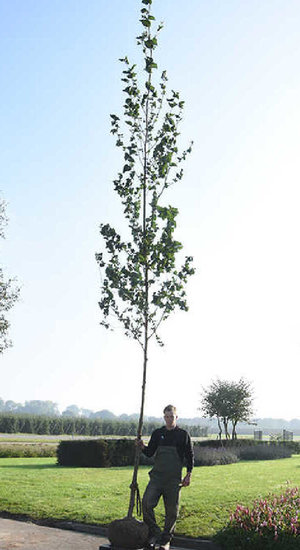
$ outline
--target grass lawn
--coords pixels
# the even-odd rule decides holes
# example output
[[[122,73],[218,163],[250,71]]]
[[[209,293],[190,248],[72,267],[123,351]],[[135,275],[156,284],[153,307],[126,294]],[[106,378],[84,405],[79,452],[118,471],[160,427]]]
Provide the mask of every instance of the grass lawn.
[[[89,468],[67,468],[56,466],[56,458],[1,458],[0,463],[0,510],[15,513],[26,514],[34,518],[52,518],[73,520],[89,523],[108,524],[112,519],[125,517],[127,509],[132,468],[128,467],[103,469]],[[182,489],[180,513],[176,531],[178,535],[210,537],[227,522],[231,510],[238,504],[250,504],[256,498],[273,493],[280,494],[286,487],[287,481],[292,486],[300,486],[300,455],[296,455],[291,458],[271,461],[242,462],[224,466],[196,467],[193,472],[191,487]],[[141,467],[139,477],[140,490],[144,491],[148,478],[148,467]],[[161,522],[162,516],[162,505],[160,504],[157,515]]]

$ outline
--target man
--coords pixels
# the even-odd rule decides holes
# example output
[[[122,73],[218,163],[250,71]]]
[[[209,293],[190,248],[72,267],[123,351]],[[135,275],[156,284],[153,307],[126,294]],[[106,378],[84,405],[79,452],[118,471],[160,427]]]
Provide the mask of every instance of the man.
[[[193,450],[190,436],[185,430],[181,429],[177,426],[177,421],[176,408],[172,405],[167,405],[164,410],[164,414],[165,426],[155,430],[152,434],[149,444],[145,446],[142,440],[137,440],[137,444],[145,455],[149,457],[155,456],[153,469],[149,472],[150,480],[144,494],[142,504],[144,522],[149,526],[149,543],[148,547],[154,549],[156,543],[160,540],[160,550],[169,550],[178,515],[180,490],[181,487],[187,487],[190,483],[193,464]],[[156,507],[161,496],[163,496],[165,511],[165,521],[163,533],[161,533],[155,519],[154,508]],[[182,480],[182,470],[184,459],[186,460],[187,472]]]

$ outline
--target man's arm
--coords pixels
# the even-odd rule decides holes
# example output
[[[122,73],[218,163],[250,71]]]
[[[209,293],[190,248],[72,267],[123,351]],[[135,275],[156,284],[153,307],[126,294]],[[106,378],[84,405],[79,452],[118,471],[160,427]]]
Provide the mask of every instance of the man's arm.
[[[189,434],[187,432],[186,434],[185,451],[185,455],[187,466],[187,471],[186,475],[183,479],[182,482],[182,486],[185,487],[190,485],[191,479],[191,474],[194,464],[194,458],[193,447],[191,439]]]
[[[142,439],[136,439],[136,444],[147,457],[152,457],[156,451],[157,449],[158,443],[157,430],[155,430],[152,434],[148,445],[146,446],[143,441]]]

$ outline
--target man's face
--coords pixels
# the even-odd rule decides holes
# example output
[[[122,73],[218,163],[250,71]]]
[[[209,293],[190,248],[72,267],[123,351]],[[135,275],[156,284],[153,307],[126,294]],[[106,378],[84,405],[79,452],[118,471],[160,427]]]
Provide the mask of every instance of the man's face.
[[[165,415],[164,413],[164,418],[167,430],[168,429],[172,429],[176,427],[176,422],[178,417],[177,417],[175,412],[173,411],[166,411]]]

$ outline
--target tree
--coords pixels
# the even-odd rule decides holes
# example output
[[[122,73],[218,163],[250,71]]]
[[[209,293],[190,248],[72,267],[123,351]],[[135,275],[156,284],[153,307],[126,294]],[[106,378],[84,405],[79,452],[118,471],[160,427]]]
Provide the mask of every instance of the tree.
[[[253,413],[252,403],[253,399],[253,391],[250,383],[242,378],[237,382],[232,382],[218,379],[207,388],[203,389],[200,409],[201,409],[204,415],[211,418],[216,417],[218,422],[219,430],[219,437],[221,440],[222,432],[221,422],[223,423],[226,440],[230,437],[228,429],[228,425],[231,420],[232,426],[232,439],[237,439],[236,428],[238,422],[249,422],[250,418]]]
[[[242,378],[238,382],[232,383],[230,400],[231,406],[230,419],[232,423],[232,440],[237,438],[236,430],[236,426],[238,422],[250,422],[250,419],[253,414],[253,390],[250,383]]]
[[[218,380],[212,383],[207,389],[203,389],[202,395],[202,399],[200,408],[205,416],[212,418],[216,416],[217,420],[219,429],[219,437],[221,440],[222,434],[222,428],[221,421],[223,422],[225,433],[226,438],[228,438],[228,409],[227,395],[228,383],[225,381]]]
[[[34,400],[26,401],[20,412],[28,414],[38,415],[55,416],[59,416],[59,412],[57,403],[47,400],[48,401]]]
[[[116,418],[116,415],[110,411],[106,409],[98,411],[97,411],[92,414],[92,417],[95,418],[100,418],[106,420],[112,420]]]
[[[80,415],[83,417],[88,418],[92,417],[93,411],[89,409],[81,408],[80,411]]]
[[[18,413],[21,412],[22,406],[20,403],[17,403],[11,400],[7,400],[5,403],[3,411],[6,412],[14,413]]]
[[[6,314],[13,306],[18,299],[20,290],[19,288],[15,286],[15,280],[10,278],[5,279],[2,266],[0,269],[0,354],[2,354],[4,350],[12,345],[12,343],[8,336],[10,324],[7,318]],[[4,229],[7,224],[8,220],[5,209],[6,205],[4,201],[0,199],[0,238],[5,238]]]
[[[73,405],[67,406],[65,410],[62,412],[62,416],[71,417],[79,417],[80,415],[80,410],[78,406],[74,404]]]
[[[109,224],[101,224],[100,233],[105,243],[105,251],[95,255],[103,276],[99,306],[103,314],[102,326],[112,329],[112,319],[117,319],[123,327],[126,335],[132,338],[140,345],[143,355],[142,393],[137,438],[142,436],[149,340],[153,337],[163,346],[158,330],[162,322],[177,308],[187,312],[186,292],[184,288],[189,276],[193,274],[192,257],[187,256],[179,267],[177,257],[183,245],[173,237],[178,213],[177,208],[162,203],[162,197],[169,187],[182,179],[183,175],[181,164],[191,150],[191,146],[181,152],[177,148],[178,127],[181,120],[184,103],[173,89],[167,98],[167,76],[164,70],[157,84],[155,76],[157,65],[152,55],[158,44],[158,36],[163,24],[151,31],[155,19],[151,12],[152,0],[142,0],[141,16],[142,32],[137,38],[137,43],[141,47],[145,64],[146,80],[139,83],[136,65],[131,65],[127,57],[120,60],[124,65],[123,78],[125,99],[123,124],[117,115],[111,115],[111,133],[116,137],[116,146],[121,149],[124,159],[124,166],[113,183],[122,204],[129,237],[124,238]],[[140,451],[136,450],[128,513],[128,518],[132,518],[135,496],[138,492],[137,475]]]

